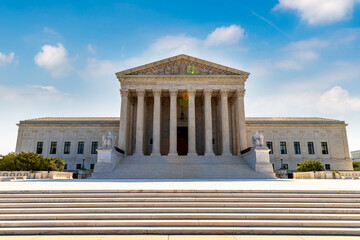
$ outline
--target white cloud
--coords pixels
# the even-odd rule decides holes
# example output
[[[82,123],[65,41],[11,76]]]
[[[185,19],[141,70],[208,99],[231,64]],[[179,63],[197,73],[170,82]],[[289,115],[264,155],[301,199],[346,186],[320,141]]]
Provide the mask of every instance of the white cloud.
[[[85,70],[79,72],[80,76],[84,79],[99,79],[103,81],[106,79],[111,79],[115,78],[115,72],[119,71],[121,64],[113,61],[107,60],[98,60],[95,58],[88,58]]]
[[[191,56],[202,58],[212,61],[218,62],[225,65],[241,69],[241,67],[227,58],[223,56],[223,52],[221,48],[211,48],[205,43],[211,39],[211,44],[215,44],[214,40],[218,37],[216,44],[226,44],[238,39],[237,31],[242,27],[234,25],[218,28],[213,31],[205,40],[182,34],[165,36],[158,39],[154,42],[139,56],[129,58],[123,61],[99,60],[95,58],[88,58],[86,66],[84,70],[78,72],[83,79],[97,79],[102,80],[115,78],[114,73],[123,70],[166,58],[181,54],[187,54]],[[224,31],[226,36],[222,39],[216,35]],[[88,46],[89,51],[91,51],[89,45]],[[230,30],[231,34],[228,33]]]
[[[237,43],[240,39],[244,37],[244,33],[245,31],[241,26],[232,24],[228,27],[223,26],[223,27],[216,28],[212,33],[208,35],[204,43],[208,46],[213,46],[211,45],[217,46],[221,44],[233,44]]]
[[[221,62],[222,64],[234,67],[241,67],[235,63],[229,60],[228,56],[224,56],[223,52],[220,46],[228,44],[234,44],[238,42],[244,34],[244,29],[237,25],[232,25],[228,27],[224,26],[216,29],[204,39],[197,38],[183,34],[177,35],[170,35],[159,38],[145,50],[141,56],[129,58],[119,65],[124,69],[144,64],[165,58],[181,54],[187,54],[195,57],[204,58],[210,61]],[[210,48],[214,45],[219,46],[218,48]]]
[[[55,101],[61,99],[63,100],[68,99],[68,95],[59,91],[53,86],[32,85],[22,86],[4,86],[0,85],[0,99],[13,103],[17,102],[25,105],[30,104],[30,105],[36,102],[40,103],[42,101]]]
[[[95,47],[91,44],[88,44],[87,48],[89,52],[93,55],[97,54],[96,53]]]
[[[281,60],[275,61],[275,67],[278,68],[292,70],[301,70],[303,67],[299,62],[293,59],[283,59],[285,60]]]
[[[294,70],[301,70],[305,64],[315,60],[319,57],[319,51],[329,45],[328,41],[313,38],[313,39],[297,41],[289,44],[282,50],[286,58],[275,61],[275,67],[280,68]]]
[[[0,66],[5,66],[3,65],[9,64],[14,60],[15,54],[12,52],[11,52],[7,55],[4,53],[0,52]]]
[[[44,27],[43,32],[48,34],[55,35],[59,35],[59,33],[52,29],[47,27]]]
[[[50,116],[66,116],[72,111],[81,111],[83,107],[79,108],[74,107],[73,101],[74,101],[73,97],[56,89],[54,86],[36,85],[14,86],[8,86],[0,85],[0,112],[6,113],[6,117],[0,118],[0,130],[1,134],[0,139],[0,154],[5,154],[15,150],[16,139],[18,127],[16,125],[20,120]],[[78,106],[87,106],[83,103]]]
[[[359,0],[279,0],[279,3],[275,6],[274,10],[283,9],[288,10],[293,10],[297,11],[303,21],[305,21],[311,25],[322,24],[336,22],[343,20],[351,16],[355,3],[359,2]]]
[[[323,94],[321,95],[320,102],[321,111],[338,112],[342,113],[347,112],[353,112],[360,111],[360,97],[354,96],[350,96],[349,92],[339,86],[335,86]]]
[[[53,77],[57,78],[62,77],[67,75],[70,69],[70,65],[67,51],[61,43],[58,43],[57,46],[47,45],[42,46],[41,51],[37,53],[37,54],[34,58],[35,62],[38,66],[43,68],[47,70]]]
[[[286,93],[269,95],[261,97],[253,96],[251,90],[250,90],[247,102],[249,106],[247,114],[252,115],[269,116],[318,116],[316,117],[325,116],[332,116],[332,118],[339,118],[345,114],[349,115],[356,113],[360,113],[360,96],[351,96],[347,90],[339,86],[336,86],[322,92],[315,92],[299,91],[295,89],[291,92],[290,91]]]

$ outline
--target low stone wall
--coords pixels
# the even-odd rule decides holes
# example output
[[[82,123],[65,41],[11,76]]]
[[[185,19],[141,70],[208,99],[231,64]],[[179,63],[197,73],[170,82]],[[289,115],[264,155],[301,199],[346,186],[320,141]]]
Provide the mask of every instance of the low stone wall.
[[[26,178],[27,179],[72,179],[73,172],[67,172],[47,171],[37,171],[34,173],[29,172],[31,171],[0,171],[0,177]]]
[[[360,175],[360,171],[339,171],[340,173],[340,175],[337,173],[334,174],[333,171],[318,171],[314,172],[293,172],[293,178],[296,179],[341,179],[339,178],[346,179],[353,179],[351,178],[359,179]]]

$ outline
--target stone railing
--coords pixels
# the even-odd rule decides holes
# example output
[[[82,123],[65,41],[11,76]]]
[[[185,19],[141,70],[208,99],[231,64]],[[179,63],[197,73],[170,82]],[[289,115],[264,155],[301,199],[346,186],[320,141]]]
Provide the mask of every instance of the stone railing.
[[[314,172],[293,172],[293,178],[296,179],[341,179],[339,178],[346,179],[350,179],[354,178],[355,179],[359,179],[360,175],[360,171],[338,171],[340,172],[340,176],[336,171],[335,173],[332,171],[316,171]]]
[[[31,179],[72,179],[73,172],[67,172],[47,171],[37,171],[32,173],[29,171],[0,171],[0,177],[10,177],[14,178]]]

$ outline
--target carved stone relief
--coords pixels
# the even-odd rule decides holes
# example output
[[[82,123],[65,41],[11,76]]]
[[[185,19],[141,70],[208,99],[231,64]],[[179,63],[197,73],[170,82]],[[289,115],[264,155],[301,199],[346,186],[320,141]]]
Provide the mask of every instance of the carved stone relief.
[[[180,60],[173,61],[168,63],[137,71],[129,74],[130,75],[181,75],[188,74],[187,71],[187,67],[190,65],[194,65],[196,68],[196,75],[239,75],[232,72],[213,67],[199,63],[184,59],[180,59]]]

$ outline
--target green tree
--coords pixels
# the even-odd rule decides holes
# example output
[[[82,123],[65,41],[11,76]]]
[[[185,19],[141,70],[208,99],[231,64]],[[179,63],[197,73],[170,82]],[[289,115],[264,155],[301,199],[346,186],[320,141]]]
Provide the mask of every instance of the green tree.
[[[60,158],[45,158],[41,155],[31,152],[26,153],[22,152],[20,153],[10,153],[7,155],[0,158],[0,171],[62,171],[66,162]]]
[[[320,161],[316,160],[314,160],[308,159],[308,160],[301,162],[299,166],[296,169],[296,170],[301,172],[312,171],[324,171],[324,166]]]
[[[360,161],[354,161],[353,164],[354,171],[360,171]]]

